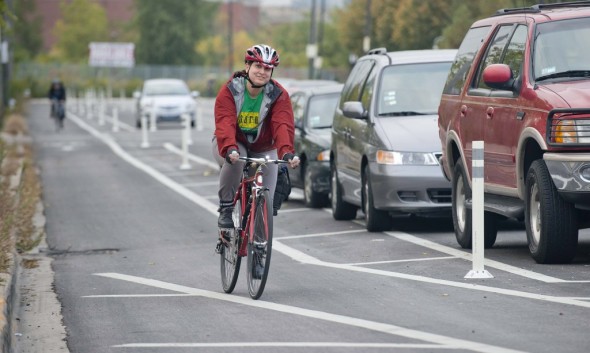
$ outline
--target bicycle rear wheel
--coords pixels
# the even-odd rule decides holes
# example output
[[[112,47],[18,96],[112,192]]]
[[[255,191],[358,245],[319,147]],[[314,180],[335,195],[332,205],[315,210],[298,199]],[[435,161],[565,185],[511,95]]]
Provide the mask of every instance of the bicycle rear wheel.
[[[262,295],[268,276],[270,265],[272,245],[273,219],[272,200],[268,190],[263,190],[261,194],[257,197],[253,222],[254,235],[248,235],[248,266],[247,277],[249,293],[252,299],[258,299]]]
[[[235,287],[239,273],[241,262],[241,258],[238,254],[240,234],[238,229],[233,230],[220,230],[220,235],[225,238],[222,245],[221,243],[220,258],[220,264],[222,285],[224,292],[231,293]]]

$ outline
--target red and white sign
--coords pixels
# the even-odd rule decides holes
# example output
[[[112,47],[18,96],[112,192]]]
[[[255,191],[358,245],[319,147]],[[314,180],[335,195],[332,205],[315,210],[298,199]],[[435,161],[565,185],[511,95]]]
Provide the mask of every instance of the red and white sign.
[[[98,42],[92,42],[89,46],[90,51],[89,60],[89,66],[106,67],[133,67],[135,63],[134,54],[134,43],[120,43]]]

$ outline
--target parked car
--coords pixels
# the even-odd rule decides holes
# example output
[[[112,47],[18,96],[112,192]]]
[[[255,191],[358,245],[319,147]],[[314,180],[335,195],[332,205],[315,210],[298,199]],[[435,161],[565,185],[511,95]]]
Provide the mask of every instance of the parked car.
[[[294,80],[289,82],[286,87],[287,91],[291,94],[297,91],[305,90],[311,88],[323,86],[331,86],[339,84],[339,81],[320,79],[310,79],[306,80]]]
[[[423,214],[450,215],[451,185],[443,176],[438,163],[440,148],[437,132],[437,108],[446,77],[457,50],[429,50],[388,52],[383,48],[370,51],[356,62],[346,81],[334,116],[331,147],[331,204],[334,218],[338,220],[353,219],[359,206],[365,214],[366,227],[368,231],[381,231],[391,228],[393,215],[404,214]]]
[[[144,82],[141,90],[133,93],[137,101],[136,108],[136,127],[141,128],[141,117],[145,116],[149,125],[150,121],[150,115],[153,109],[155,109],[156,119],[156,123],[174,121],[181,122],[182,118],[182,114],[187,113],[190,118],[192,127],[195,127],[195,120],[196,104],[195,99],[200,94],[196,91],[190,91],[187,85],[183,80],[177,79],[149,79]]]
[[[537,263],[569,263],[576,255],[579,228],[588,226],[590,215],[590,76],[590,47],[585,44],[590,33],[590,2],[535,5],[531,7],[499,10],[494,16],[474,22],[464,38],[449,74],[439,107],[439,133],[443,152],[441,163],[447,179],[452,180],[453,222],[458,243],[465,248],[472,247],[471,186],[472,141],[484,140],[485,246],[492,247],[496,239],[498,220],[504,218],[524,220],[530,253]]]
[[[330,182],[330,166],[329,162],[332,120],[342,89],[342,84],[320,86],[294,92],[291,97],[295,121],[295,148],[301,159],[301,168],[289,171],[292,185],[303,189],[305,206],[317,208],[327,206],[329,202]]]

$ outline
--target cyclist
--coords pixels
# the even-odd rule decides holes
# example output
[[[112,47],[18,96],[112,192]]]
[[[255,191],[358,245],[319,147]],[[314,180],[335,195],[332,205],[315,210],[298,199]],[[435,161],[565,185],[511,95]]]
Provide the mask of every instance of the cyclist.
[[[291,168],[296,168],[299,164],[299,158],[295,156],[294,145],[294,117],[288,93],[277,81],[271,79],[274,68],[279,65],[279,56],[275,49],[265,44],[258,44],[247,49],[245,55],[245,69],[234,73],[226,85],[222,86],[216,97],[214,112],[215,120],[215,130],[212,142],[213,155],[221,167],[219,182],[219,212],[218,227],[223,228],[233,228],[232,213],[232,201],[241,178],[244,162],[239,160],[239,156],[279,158],[288,161]],[[270,195],[274,195],[277,181],[278,167],[275,163],[266,165],[264,184],[270,190]]]
[[[62,82],[57,79],[53,79],[50,88],[48,92],[48,97],[51,101],[51,117],[59,118],[60,126],[63,127],[63,120],[65,116],[64,104],[66,99],[66,91],[64,86]]]

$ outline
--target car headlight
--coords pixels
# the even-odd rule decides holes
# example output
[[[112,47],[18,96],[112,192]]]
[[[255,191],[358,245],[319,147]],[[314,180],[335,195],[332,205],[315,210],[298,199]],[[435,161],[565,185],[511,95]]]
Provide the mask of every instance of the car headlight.
[[[330,150],[325,150],[321,152],[316,156],[316,160],[319,161],[329,161],[330,159]]]
[[[376,154],[376,160],[378,164],[397,165],[437,165],[439,164],[436,158],[433,153],[411,152],[402,152],[388,151],[378,150]]]
[[[558,122],[555,126],[555,130],[554,139],[555,143],[590,143],[590,120],[584,119],[565,119]]]

